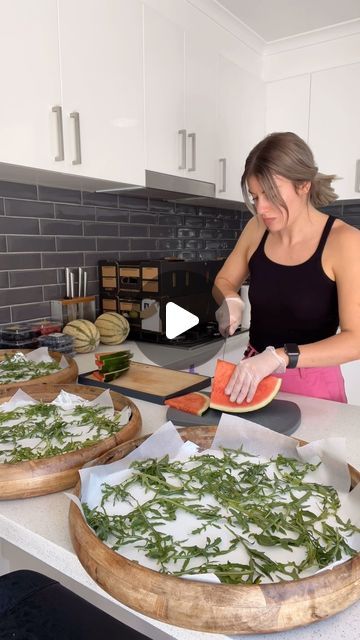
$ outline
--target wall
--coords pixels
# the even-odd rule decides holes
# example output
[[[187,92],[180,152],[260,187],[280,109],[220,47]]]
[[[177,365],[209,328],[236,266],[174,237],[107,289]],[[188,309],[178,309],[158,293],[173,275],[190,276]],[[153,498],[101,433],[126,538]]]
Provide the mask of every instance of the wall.
[[[235,244],[237,237],[249,218],[247,211],[187,206],[164,201],[45,187],[0,181],[0,324],[50,317],[50,300],[65,296],[64,266],[85,267],[88,273],[89,294],[98,294],[97,263],[99,259],[136,259],[175,256],[190,260],[201,260],[227,256]],[[346,200],[324,209],[360,229],[360,200]]]
[[[102,193],[93,193],[0,181],[0,324],[50,317],[50,300],[65,297],[64,267],[86,267],[89,283],[88,294],[98,294],[97,262],[101,259],[137,259],[175,256],[190,260],[203,260],[226,256],[234,246],[238,235],[250,215],[246,212],[188,206],[163,201],[129,197]]]

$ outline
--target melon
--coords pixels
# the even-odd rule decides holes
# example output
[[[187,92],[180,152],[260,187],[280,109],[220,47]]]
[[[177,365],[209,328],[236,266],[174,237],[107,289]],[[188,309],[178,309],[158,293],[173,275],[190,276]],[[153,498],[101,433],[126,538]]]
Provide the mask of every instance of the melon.
[[[231,402],[229,396],[225,394],[225,389],[236,366],[235,364],[222,360],[218,360],[212,385],[212,389],[210,399],[210,407],[228,413],[243,413],[257,410],[267,405],[275,397],[279,390],[281,385],[281,379],[274,376],[267,376],[259,383],[254,396],[251,402],[244,401],[240,403]]]
[[[95,324],[90,321],[83,319],[78,319],[68,322],[63,329],[63,333],[72,336],[75,351],[79,353],[88,353],[94,351],[99,344],[100,340],[100,334]]]
[[[196,415],[201,415],[209,408],[210,400],[208,396],[202,393],[198,392],[193,392],[185,395],[175,397],[165,400],[165,405],[166,405],[179,410]]]
[[[129,333],[130,327],[128,320],[122,315],[115,312],[107,312],[102,314],[95,320],[95,324],[100,334],[100,341],[104,344],[120,344],[125,341]]]

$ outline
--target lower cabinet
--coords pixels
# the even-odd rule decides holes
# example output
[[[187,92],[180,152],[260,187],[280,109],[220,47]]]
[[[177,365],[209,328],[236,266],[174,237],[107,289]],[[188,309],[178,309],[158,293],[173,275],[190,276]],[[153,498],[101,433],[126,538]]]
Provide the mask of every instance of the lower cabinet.
[[[358,360],[353,362],[347,363],[341,366],[342,373],[345,381],[345,389],[348,401],[349,404],[360,405],[359,378],[360,380],[360,360]]]

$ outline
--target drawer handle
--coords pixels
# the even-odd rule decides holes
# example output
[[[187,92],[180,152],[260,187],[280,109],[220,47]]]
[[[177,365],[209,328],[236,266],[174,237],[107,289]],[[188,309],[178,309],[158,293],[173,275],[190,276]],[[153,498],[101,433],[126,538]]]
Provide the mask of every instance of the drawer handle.
[[[57,105],[52,107],[52,113],[56,113],[57,127],[57,137],[58,151],[58,155],[55,156],[54,161],[64,161],[64,143],[63,130],[62,111],[62,107]]]
[[[71,112],[70,116],[74,121],[75,143],[75,157],[71,164],[76,165],[81,164],[82,160],[81,155],[81,150],[80,127],[80,118],[78,112]]]
[[[221,176],[221,187],[219,190],[220,194],[226,192],[227,184],[227,163],[226,158],[220,158],[219,161],[220,165],[222,169]]]
[[[186,129],[181,129],[177,131],[181,138],[181,148],[180,159],[180,163],[178,167],[179,170],[186,169],[186,133],[187,135]]]
[[[189,167],[188,171],[195,171],[196,169],[196,132],[188,134],[188,136],[192,143],[191,148],[191,167]]]

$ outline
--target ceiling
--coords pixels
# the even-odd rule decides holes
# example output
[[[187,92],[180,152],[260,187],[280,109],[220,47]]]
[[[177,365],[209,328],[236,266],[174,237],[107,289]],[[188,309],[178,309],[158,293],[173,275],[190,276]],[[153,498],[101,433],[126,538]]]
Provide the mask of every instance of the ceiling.
[[[238,20],[243,23],[267,43],[336,25],[360,19],[360,0],[216,0],[216,3],[224,8]]]

